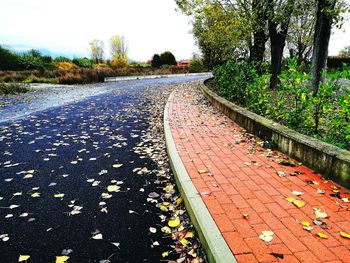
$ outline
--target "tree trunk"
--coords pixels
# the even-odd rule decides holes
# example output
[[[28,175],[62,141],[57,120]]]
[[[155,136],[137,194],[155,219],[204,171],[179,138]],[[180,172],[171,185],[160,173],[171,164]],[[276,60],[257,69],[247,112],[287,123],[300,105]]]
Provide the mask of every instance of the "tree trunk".
[[[252,5],[252,13],[256,13],[256,17],[254,20],[253,26],[254,24],[253,41],[252,46],[250,50],[250,56],[249,61],[258,63],[262,63],[264,58],[265,50],[265,45],[268,39],[268,35],[266,33],[266,17],[265,13],[266,7],[264,1],[258,0],[253,0]]]
[[[270,33],[271,39],[270,37],[271,43],[271,72],[270,85],[270,89],[275,89],[279,83],[280,82],[278,78],[278,77],[281,72],[282,61],[283,55],[284,45],[285,41],[285,37],[281,36],[282,35],[275,34],[271,35]]]
[[[313,93],[313,95],[316,96],[318,92],[320,82],[324,82],[324,78],[322,76],[322,72],[326,67],[327,60],[328,54],[328,49],[332,23],[332,18],[324,10],[334,10],[335,6],[335,0],[318,0],[317,13],[315,29],[314,34],[314,43],[312,59],[312,70],[311,68],[312,82],[311,86]]]
[[[288,0],[284,9],[284,18],[283,22],[280,22],[280,26],[278,30],[278,25],[275,21],[275,17],[274,16],[275,12],[274,7],[274,0],[268,0],[268,23],[269,33],[271,44],[271,72],[270,85],[270,89],[275,89],[279,83],[278,75],[281,73],[281,68],[284,48],[288,30],[290,20],[294,7],[294,0]]]

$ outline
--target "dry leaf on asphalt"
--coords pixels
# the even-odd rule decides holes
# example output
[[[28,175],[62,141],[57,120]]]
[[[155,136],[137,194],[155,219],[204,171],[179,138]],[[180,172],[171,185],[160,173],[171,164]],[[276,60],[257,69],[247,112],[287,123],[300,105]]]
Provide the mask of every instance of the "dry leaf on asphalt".
[[[18,261],[18,262],[22,262],[27,261],[30,257],[30,255],[20,255]]]
[[[67,256],[56,256],[56,260],[55,263],[64,263],[71,257]]]

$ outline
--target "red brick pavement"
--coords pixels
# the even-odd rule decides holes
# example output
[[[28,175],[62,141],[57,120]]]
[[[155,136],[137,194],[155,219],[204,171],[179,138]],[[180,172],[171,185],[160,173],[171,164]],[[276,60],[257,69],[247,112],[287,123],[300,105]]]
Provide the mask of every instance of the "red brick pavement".
[[[172,134],[181,158],[194,184],[230,248],[239,262],[350,262],[350,240],[340,236],[339,231],[350,232],[350,213],[347,208],[349,204],[338,198],[331,196],[338,188],[342,198],[350,198],[349,194],[345,189],[341,188],[333,182],[322,179],[320,175],[303,166],[294,167],[278,164],[281,160],[289,157],[277,152],[266,151],[259,146],[259,140],[245,133],[243,129],[210,106],[194,85],[185,85],[175,91],[172,101],[169,105],[169,118]],[[329,218],[323,220],[331,229],[324,229],[314,224],[316,216],[313,208],[318,208],[327,213]],[[264,229],[274,231],[272,242],[265,242],[258,237]],[[291,197],[305,202],[305,206],[299,208],[285,199]],[[313,229],[310,232],[302,228],[301,221],[309,221]],[[327,235],[328,239],[322,239],[316,234],[321,232]],[[291,191],[299,191],[305,193],[300,196],[293,195]],[[325,194],[316,193],[318,188],[324,190]],[[284,176],[280,177],[277,172],[285,172]],[[295,172],[299,173],[295,176],[289,175]],[[283,259],[277,257],[283,255]]]

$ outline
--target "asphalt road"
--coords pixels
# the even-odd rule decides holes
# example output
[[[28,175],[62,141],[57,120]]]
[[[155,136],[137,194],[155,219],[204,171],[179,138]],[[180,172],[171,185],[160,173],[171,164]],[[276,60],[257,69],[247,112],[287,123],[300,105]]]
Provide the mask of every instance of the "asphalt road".
[[[171,239],[160,232],[160,210],[147,199],[152,192],[159,192],[159,185],[152,183],[157,179],[155,162],[136,150],[149,127],[149,116],[153,114],[149,104],[158,105],[156,99],[167,99],[163,95],[166,86],[205,78],[205,76],[150,80],[133,81],[72,87],[53,87],[41,89],[31,93],[0,98],[0,262],[18,262],[19,255],[30,255],[28,262],[54,262],[56,256],[69,255],[69,262],[158,262],[162,259],[161,254],[170,249],[173,244]]]

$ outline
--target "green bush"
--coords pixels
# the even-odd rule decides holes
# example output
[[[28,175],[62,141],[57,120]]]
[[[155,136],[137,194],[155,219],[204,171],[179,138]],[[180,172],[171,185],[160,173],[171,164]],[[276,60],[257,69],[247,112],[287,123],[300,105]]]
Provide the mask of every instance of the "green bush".
[[[243,106],[246,106],[246,89],[247,83],[249,83],[256,78],[257,74],[255,67],[253,64],[243,61],[238,63],[233,61],[227,61],[224,65],[215,67],[213,70],[213,74],[215,79],[215,83],[217,84],[218,94],[222,96]]]
[[[320,83],[319,90],[315,97],[311,90],[310,85],[311,77],[302,71],[295,60],[290,60],[287,70],[280,75],[280,84],[276,90],[270,90],[269,87],[270,74],[257,75],[251,67],[249,68],[248,64],[237,64],[230,62],[221,67],[214,69],[216,87],[218,94],[238,104],[245,106],[250,110],[258,114],[274,120],[290,128],[307,135],[313,136],[338,146],[342,148],[350,150],[350,90],[342,87],[337,84],[337,79],[330,80],[325,83]],[[242,74],[246,74],[243,78]]]
[[[76,65],[83,68],[92,68],[95,63],[95,61],[91,59],[85,58],[86,57],[82,58],[73,58],[72,62]]]
[[[193,58],[190,62],[188,68],[190,72],[195,73],[204,72],[205,70],[205,68],[202,60],[197,58]]]
[[[12,84],[5,83],[1,83],[0,81],[0,95],[15,94],[20,93],[24,93],[29,91],[27,87],[23,84],[19,84],[11,83]]]

